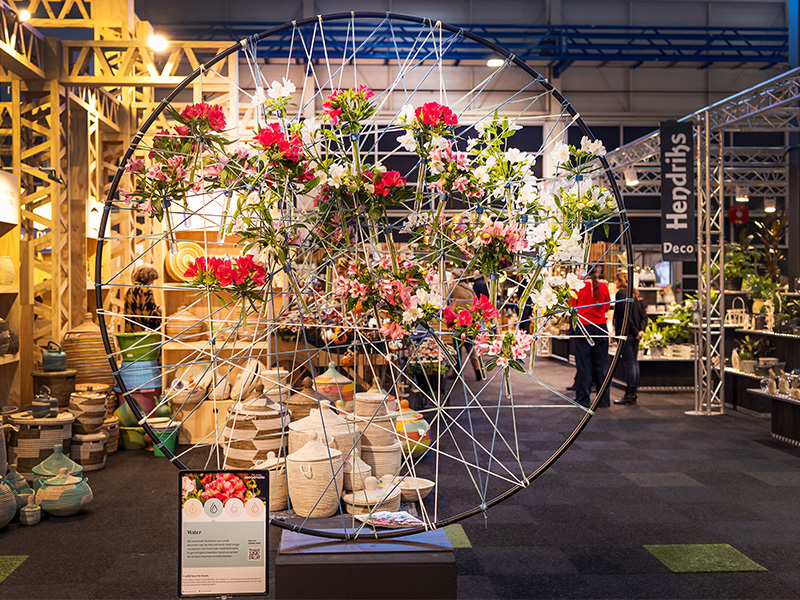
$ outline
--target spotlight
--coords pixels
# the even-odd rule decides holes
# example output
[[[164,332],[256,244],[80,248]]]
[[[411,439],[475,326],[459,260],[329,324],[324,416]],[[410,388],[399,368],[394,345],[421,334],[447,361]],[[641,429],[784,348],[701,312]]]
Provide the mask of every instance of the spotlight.
[[[638,186],[640,182],[634,168],[628,168],[623,171],[625,180],[626,186],[633,187]]]
[[[749,202],[749,197],[747,188],[743,185],[737,185],[735,188],[735,202],[745,203]]]
[[[150,48],[157,52],[161,52],[166,50],[168,44],[167,39],[160,35],[151,35],[148,41]]]
[[[494,58],[487,60],[487,66],[491,68],[497,68],[501,67],[505,64],[505,60],[503,59],[497,58]]]
[[[773,198],[766,198],[764,201],[764,213],[773,213],[777,211],[776,204],[776,200]]]
[[[31,13],[26,9],[24,9],[19,12],[18,16],[20,21],[22,22],[26,22],[27,21],[31,18]]]

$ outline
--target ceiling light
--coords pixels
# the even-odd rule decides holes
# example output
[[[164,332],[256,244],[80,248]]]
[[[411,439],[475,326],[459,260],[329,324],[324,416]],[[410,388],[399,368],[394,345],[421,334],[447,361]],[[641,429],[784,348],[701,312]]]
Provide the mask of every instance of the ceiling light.
[[[777,211],[776,204],[776,200],[773,198],[766,198],[764,201],[764,213],[773,213]]]
[[[745,203],[749,202],[749,197],[747,187],[742,185],[737,185],[735,188],[735,202]]]
[[[487,61],[487,66],[491,68],[497,68],[501,67],[505,64],[505,60],[500,58],[493,58],[488,60]]]
[[[159,35],[151,35],[149,39],[149,44],[150,48],[157,52],[161,52],[166,50],[168,42],[163,36]]]
[[[22,22],[28,21],[31,17],[31,13],[26,9],[24,9],[19,12],[19,20]]]
[[[633,187],[638,186],[640,182],[634,168],[628,168],[623,171],[625,180],[625,184],[629,187]]]

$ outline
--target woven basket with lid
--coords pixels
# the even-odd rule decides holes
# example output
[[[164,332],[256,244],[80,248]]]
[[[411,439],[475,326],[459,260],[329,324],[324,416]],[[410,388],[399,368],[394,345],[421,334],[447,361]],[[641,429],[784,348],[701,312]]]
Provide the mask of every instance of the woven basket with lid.
[[[201,341],[205,339],[206,325],[204,321],[190,310],[187,305],[181,305],[176,312],[168,316],[165,322],[164,330],[168,338],[185,342]]]
[[[345,461],[342,468],[344,476],[343,482],[345,490],[351,491],[363,489],[366,478],[371,476],[372,472],[370,465],[363,461],[356,453],[352,453]]]
[[[102,469],[105,465],[106,461],[107,451],[106,447],[108,438],[104,432],[99,432],[85,435],[77,434],[73,435],[71,455],[73,460],[82,466],[84,471],[89,471]]]
[[[328,517],[333,515],[339,510],[339,500],[343,484],[342,453],[317,441],[310,440],[299,450],[286,457],[287,473],[287,482],[292,508],[300,517]]]
[[[274,511],[285,510],[288,506],[287,481],[285,459],[277,457],[274,452],[268,452],[267,458],[262,462],[255,465],[253,469],[265,469],[269,471],[269,510]]]
[[[335,363],[331,361],[327,370],[320,375],[316,377],[314,381],[317,393],[326,398],[330,401],[332,405],[336,406],[338,402],[342,402],[346,411],[352,411],[352,406],[354,390],[354,386],[353,381],[338,371]]]
[[[318,409],[320,405],[320,401],[327,402],[327,398],[317,393],[314,389],[314,381],[309,377],[304,377],[302,384],[303,386],[301,390],[292,395],[287,398],[284,396],[281,401],[288,407],[294,420],[298,421],[307,417],[312,409]]]
[[[80,434],[90,434],[99,432],[106,417],[107,411],[106,401],[107,397],[105,393],[93,392],[75,392],[70,395],[69,410],[75,417],[75,421],[73,425],[73,433]]]
[[[70,412],[59,413],[57,417],[51,418],[33,418],[30,410],[13,414],[9,418],[9,422],[18,427],[18,431],[12,430],[8,450],[10,462],[16,462],[18,472],[29,481],[33,481],[36,476],[52,476],[58,473],[57,469],[37,474],[37,469],[54,453],[54,447],[58,446],[58,454],[68,454],[70,449],[74,417]]]
[[[263,395],[253,399],[237,402],[228,409],[228,418],[222,433],[221,444],[226,457],[226,465],[230,468],[251,468],[257,463],[267,460],[269,454],[283,455],[283,448],[291,421],[291,417],[286,409],[271,400],[268,396]]]
[[[298,421],[293,421],[289,426],[289,453],[296,452],[307,442],[307,434],[311,434],[315,438],[321,438],[330,446],[348,454],[355,443],[360,446],[358,429],[324,405],[321,409],[311,409],[308,416]]]
[[[362,433],[361,442],[363,446],[388,446],[394,443],[398,438],[396,426],[397,416],[396,412],[384,416],[372,418],[355,416],[348,417],[348,422],[354,422],[359,431]]]
[[[115,380],[106,353],[100,328],[93,322],[91,313],[87,313],[83,324],[71,330],[65,335],[61,345],[63,351],[67,356],[67,368],[77,370],[76,381],[81,382],[95,382],[115,385]],[[112,349],[116,352],[116,342],[113,336],[109,336],[112,344]]]
[[[361,453],[362,459],[372,467],[373,476],[380,477],[387,475],[396,475],[399,471],[402,460],[402,447],[400,443],[396,441],[392,444],[387,446],[362,446]]]

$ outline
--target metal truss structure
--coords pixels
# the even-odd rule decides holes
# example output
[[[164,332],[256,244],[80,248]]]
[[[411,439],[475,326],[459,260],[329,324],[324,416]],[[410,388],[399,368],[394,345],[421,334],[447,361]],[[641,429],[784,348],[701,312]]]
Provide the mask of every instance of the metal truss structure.
[[[724,412],[724,366],[725,352],[724,317],[724,215],[727,198],[732,197],[736,185],[744,185],[752,195],[773,197],[788,204],[788,153],[784,147],[747,147],[726,145],[726,132],[743,131],[798,132],[800,93],[800,69],[793,70],[680,119],[694,123],[697,154],[698,284],[698,301],[695,340],[699,359],[696,365],[696,402],[694,414],[718,414]],[[660,135],[656,132],[609,152],[607,158],[615,177],[624,195],[660,196]],[[640,184],[634,188],[625,186],[624,169],[635,168]]]
[[[774,65],[786,62],[788,51],[788,33],[786,28],[655,27],[627,26],[464,24],[463,26],[513,53],[524,61],[547,61],[554,65],[558,74],[575,61],[619,61],[631,63],[635,67],[645,63],[661,63],[669,67],[678,62],[688,62],[706,66],[713,63]],[[159,28],[170,32],[173,37],[187,37],[193,39],[218,39],[237,40],[246,38],[255,30],[268,30],[278,23],[221,23],[210,28],[207,23],[159,24]],[[409,49],[402,44],[413,39],[399,24],[396,33],[396,45],[388,38],[374,40],[363,58],[394,59],[397,53]],[[492,54],[486,49],[463,38],[451,50],[453,60],[485,60]],[[326,25],[325,35],[330,39],[328,50],[334,55],[341,55],[348,35],[349,23]],[[284,56],[291,36],[277,36],[259,47],[258,56],[264,58]],[[357,24],[357,34],[370,32],[377,22]]]

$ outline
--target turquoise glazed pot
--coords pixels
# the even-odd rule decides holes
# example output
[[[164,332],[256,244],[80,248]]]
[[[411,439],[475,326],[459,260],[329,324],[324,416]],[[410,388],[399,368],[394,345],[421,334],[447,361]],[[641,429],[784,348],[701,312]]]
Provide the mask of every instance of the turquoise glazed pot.
[[[41,485],[41,481],[55,476],[59,474],[62,468],[66,468],[68,474],[79,478],[83,477],[83,468],[63,454],[63,446],[60,444],[54,446],[54,453],[32,469],[34,477],[33,484],[33,489],[38,490]]]
[[[62,468],[57,476],[41,481],[40,488],[36,493],[35,500],[44,512],[56,516],[69,516],[78,512],[94,498],[86,478],[83,479],[69,475],[66,468]]]
[[[7,483],[5,479],[0,478],[0,528],[5,526],[15,517],[17,510],[17,505],[15,496],[12,487]]]

